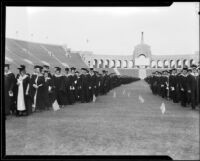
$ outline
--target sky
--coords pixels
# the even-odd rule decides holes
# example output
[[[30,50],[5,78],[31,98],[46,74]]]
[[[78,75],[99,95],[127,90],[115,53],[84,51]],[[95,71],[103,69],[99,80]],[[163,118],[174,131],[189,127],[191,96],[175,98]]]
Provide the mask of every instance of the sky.
[[[141,32],[144,32],[144,43],[145,43],[151,46],[151,51],[153,55],[171,55],[194,54],[195,51],[199,51],[199,27],[198,6],[198,2],[181,2],[172,4],[170,7],[6,7],[6,37],[19,39],[29,41],[39,42],[52,44],[67,45],[67,47],[74,51],[91,51],[95,54],[110,55],[133,55],[134,47],[141,42]]]

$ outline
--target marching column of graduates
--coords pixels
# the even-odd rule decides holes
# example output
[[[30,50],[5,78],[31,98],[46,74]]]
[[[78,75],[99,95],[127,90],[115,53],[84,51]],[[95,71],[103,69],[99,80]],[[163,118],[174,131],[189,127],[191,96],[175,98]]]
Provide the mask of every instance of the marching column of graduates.
[[[178,72],[176,68],[170,69],[169,71],[165,70],[161,72],[158,71],[154,72],[149,76],[145,78],[145,81],[149,84],[153,94],[156,95],[160,96],[169,100],[171,100],[175,103],[180,103],[182,107],[189,107],[189,106],[193,109],[200,106],[200,95],[199,97],[200,90],[199,86],[200,78],[200,67],[192,64],[191,68],[185,67],[179,72]]]
[[[25,116],[29,115],[34,112],[40,111],[49,110],[53,108],[55,101],[58,107],[63,108],[68,105],[71,105],[77,102],[84,103],[95,102],[97,96],[101,95],[105,95],[111,90],[123,84],[130,83],[140,79],[126,76],[123,77],[119,76],[114,73],[108,74],[108,71],[104,70],[103,69],[102,74],[96,71],[92,68],[87,69],[85,68],[81,68],[81,72],[77,71],[75,67],[69,68],[65,68],[63,75],[60,67],[55,67],[55,73],[51,74],[48,66],[37,66],[39,65],[34,66],[34,73],[31,75],[26,72],[26,68],[23,64],[19,68],[19,73],[15,76],[10,70],[10,65],[6,63],[4,68],[4,72],[5,108],[5,112],[6,116],[8,115]]]

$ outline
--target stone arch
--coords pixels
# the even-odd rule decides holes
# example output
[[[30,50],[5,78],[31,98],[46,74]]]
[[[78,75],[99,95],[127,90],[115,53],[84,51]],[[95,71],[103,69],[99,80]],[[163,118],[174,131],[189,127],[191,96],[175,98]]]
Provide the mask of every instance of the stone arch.
[[[109,68],[110,66],[110,62],[107,58],[104,63],[105,64],[105,68]]]
[[[128,63],[128,68],[133,68],[133,64],[134,66],[133,60],[129,60]]]
[[[176,64],[177,68],[182,68],[182,61],[178,59],[176,62],[177,66]]]
[[[170,60],[170,68],[172,68],[176,67],[176,64],[174,60]]]
[[[189,61],[186,59],[184,59],[183,62],[183,66],[185,66],[189,67]]]
[[[163,68],[163,61],[162,60],[158,60],[157,63],[157,68]]]
[[[156,62],[157,61],[153,60],[151,62],[151,68],[156,68]]]
[[[117,68],[121,68],[122,66],[122,61],[121,60],[117,60]]]
[[[189,63],[190,65],[190,66],[196,63],[194,59],[191,59]]]
[[[164,60],[164,68],[169,68],[169,61],[168,60]]]
[[[110,62],[110,66],[111,68],[115,68],[116,66],[116,61],[115,60],[111,60]]]
[[[125,59],[122,63],[122,68],[128,68],[128,61],[126,60]]]
[[[93,66],[94,68],[98,68],[98,61],[99,60],[95,59],[93,61]]]
[[[104,62],[101,58],[99,61],[99,68],[103,68],[104,66]]]

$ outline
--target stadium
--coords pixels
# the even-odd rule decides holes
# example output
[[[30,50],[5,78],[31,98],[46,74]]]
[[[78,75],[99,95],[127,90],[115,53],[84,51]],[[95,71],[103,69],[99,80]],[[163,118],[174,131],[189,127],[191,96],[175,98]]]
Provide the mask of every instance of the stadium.
[[[134,35],[135,39],[130,44],[131,52],[120,52],[120,54],[109,54],[109,44],[107,47],[107,52],[96,53],[96,49],[86,48],[82,49],[77,35],[84,31],[84,26],[80,30],[74,30],[77,27],[75,18],[68,24],[73,26],[71,35],[76,34],[77,41],[71,40],[71,45],[60,43],[59,39],[51,42],[40,40],[39,35],[36,41],[31,40],[27,38],[20,38],[18,31],[9,30],[14,36],[7,35],[5,39],[5,48],[4,83],[9,82],[8,75],[13,72],[15,81],[13,90],[4,88],[8,97],[4,102],[10,105],[9,115],[6,114],[5,125],[5,150],[6,156],[24,156],[28,155],[35,156],[67,156],[114,155],[133,156],[137,155],[156,156],[168,156],[174,159],[199,159],[199,108],[200,102],[199,97],[199,72],[200,70],[199,51],[187,49],[191,52],[187,54],[154,53],[155,48],[163,48],[153,43],[147,43],[151,38],[153,42],[154,37],[150,37],[146,36],[146,30],[142,31],[136,30]],[[49,109],[36,110],[38,89],[37,81],[41,76],[46,86],[45,71],[47,76],[53,83],[47,85],[48,94],[56,93]],[[24,91],[23,101],[25,105],[25,112],[29,107],[32,111],[26,115],[18,115],[19,110],[18,103],[22,96],[19,90]],[[106,46],[106,38],[101,40],[101,27],[99,27],[100,32],[96,39],[97,49],[98,45],[103,47],[99,41]],[[58,100],[61,96],[58,94],[64,95],[69,102],[60,104]],[[82,101],[79,96],[85,98],[88,93],[83,90],[90,91],[89,101]],[[95,25],[91,23],[92,27],[86,31],[92,35],[97,35],[90,29]],[[114,42],[115,36],[112,40],[116,50],[121,49],[116,45],[119,41]],[[24,89],[23,80],[28,78],[26,91]],[[71,93],[78,96],[71,104]],[[76,86],[79,76],[81,82],[80,89]],[[49,33],[48,37],[54,34],[59,37],[59,31],[53,33]],[[82,17],[78,20],[81,22],[88,21]],[[181,45],[175,42],[173,48],[181,49],[175,45]],[[111,20],[116,20],[111,11]],[[45,13],[38,11],[39,15],[36,19]],[[44,97],[42,92],[40,101],[44,101]],[[55,111],[54,104],[56,101],[58,105]],[[27,97],[31,103],[27,105],[26,101]],[[97,12],[96,17],[100,16],[100,10]],[[110,31],[114,31],[112,22]],[[91,76],[96,76],[95,83]],[[55,83],[62,76],[62,81]],[[79,89],[81,94],[74,92]],[[118,32],[123,30],[116,27]],[[185,70],[187,74],[183,77],[178,77],[184,75]],[[47,66],[49,70],[42,70]],[[50,27],[44,23],[45,28]],[[86,39],[86,45],[90,40]],[[68,34],[70,41],[70,30]],[[107,78],[109,83],[105,84]],[[74,10],[71,14],[76,14]],[[154,25],[149,25],[152,29]],[[104,32],[106,36],[107,28]],[[132,36],[127,36],[130,40]],[[79,47],[74,47],[77,43]],[[63,88],[69,88],[67,91]],[[72,75],[73,79],[69,78]],[[56,88],[60,85],[59,89]]]

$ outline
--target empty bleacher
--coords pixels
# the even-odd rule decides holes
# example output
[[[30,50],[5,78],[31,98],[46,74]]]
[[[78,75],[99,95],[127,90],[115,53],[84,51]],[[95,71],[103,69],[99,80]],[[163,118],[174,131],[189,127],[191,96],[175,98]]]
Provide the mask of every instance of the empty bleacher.
[[[6,63],[14,64],[13,65],[15,68],[21,64],[27,65],[26,66],[28,72],[33,72],[33,66],[37,64],[38,65],[45,65],[45,64],[50,66],[50,70],[53,71],[53,67],[58,66],[62,68],[68,67],[72,67],[73,66],[77,68],[87,67],[87,66],[83,60],[78,52],[74,53],[69,53],[67,57],[65,50],[61,47],[63,46],[46,44],[36,43],[25,41],[8,38],[6,38],[6,54],[5,52],[6,59]]]

